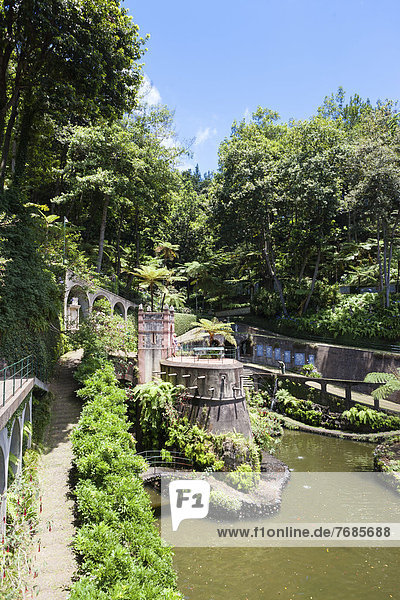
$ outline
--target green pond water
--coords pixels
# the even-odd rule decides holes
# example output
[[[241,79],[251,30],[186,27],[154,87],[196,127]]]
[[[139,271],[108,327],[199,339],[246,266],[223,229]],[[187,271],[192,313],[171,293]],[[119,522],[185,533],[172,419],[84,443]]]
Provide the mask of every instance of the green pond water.
[[[178,585],[186,600],[259,600],[263,599],[296,600],[373,600],[400,599],[400,548],[305,548],[175,548],[174,566],[178,573]],[[286,431],[276,455],[295,471],[373,471],[373,445],[332,438],[295,431]]]

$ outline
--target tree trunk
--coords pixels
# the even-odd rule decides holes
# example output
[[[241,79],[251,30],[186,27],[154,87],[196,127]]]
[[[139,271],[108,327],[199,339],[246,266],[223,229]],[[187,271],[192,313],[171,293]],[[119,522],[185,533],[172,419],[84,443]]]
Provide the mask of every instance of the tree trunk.
[[[305,269],[307,264],[309,254],[310,253],[306,252],[304,260],[301,267],[300,272],[298,279],[298,283],[300,284],[303,278]]]
[[[121,237],[121,232],[123,217],[123,209],[121,209],[120,216],[118,224],[117,239],[117,252],[115,268],[117,281],[117,295],[119,292],[119,281],[121,269],[121,249],[120,245]]]
[[[135,238],[136,258],[136,262],[134,266],[139,267],[140,257],[140,243],[139,222],[139,210],[136,210],[135,217]]]
[[[32,130],[35,113],[35,109],[31,105],[31,94],[30,90],[25,98],[23,111],[21,111],[20,124],[20,130],[17,148],[15,164],[15,169],[13,179],[13,185],[17,188],[23,176],[26,166],[30,135]]]
[[[387,286],[388,288],[387,279],[387,228],[385,223],[383,230],[383,243],[384,241],[383,248],[383,279],[384,303],[384,307],[387,307]]]
[[[317,278],[319,267],[321,255],[321,249],[319,248],[316,262],[313,275],[310,291],[309,293],[303,309],[302,314],[303,314],[307,311],[315,286],[315,285]]]
[[[154,312],[154,288],[153,284],[150,284],[150,288],[151,302],[151,311]]]
[[[391,266],[393,253],[393,249],[394,239],[400,217],[400,209],[397,215],[396,220],[393,226],[390,237],[389,254],[387,264],[386,283],[386,307],[389,308],[390,304],[390,280]]]
[[[4,187],[5,176],[6,174],[6,169],[9,153],[11,138],[17,114],[18,98],[20,97],[17,95],[14,100],[8,122],[7,127],[4,138],[1,161],[0,166],[0,191],[2,191]]]
[[[284,316],[288,316],[288,312],[286,306],[281,283],[276,274],[275,262],[273,252],[267,239],[263,229],[263,245],[262,252],[269,272],[274,281],[275,287],[278,292]]]
[[[382,262],[380,248],[380,219],[378,219],[377,224],[377,260],[379,268],[379,273],[378,288],[379,292],[383,292],[383,279]]]
[[[102,261],[103,257],[104,243],[106,225],[107,217],[107,212],[109,203],[109,199],[110,198],[106,197],[103,206],[102,218],[100,227],[99,244],[99,249],[97,265],[97,273],[101,272]]]

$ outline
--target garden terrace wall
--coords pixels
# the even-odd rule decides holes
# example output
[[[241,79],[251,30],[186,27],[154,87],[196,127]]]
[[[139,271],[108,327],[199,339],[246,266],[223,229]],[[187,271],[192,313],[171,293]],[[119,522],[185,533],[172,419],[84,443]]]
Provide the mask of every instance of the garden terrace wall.
[[[238,343],[241,360],[252,362],[256,364],[279,367],[279,361],[285,362],[287,370],[300,370],[302,365],[308,362],[314,364],[317,370],[326,378],[362,381],[369,372],[391,372],[400,367],[400,354],[347,347],[344,346],[310,342],[273,334],[263,330],[245,325],[239,324],[235,333],[235,337]],[[369,393],[375,386],[358,388],[354,386],[355,391]],[[397,393],[390,397],[391,401],[400,403],[400,394]],[[243,355],[243,349],[246,343],[251,352]]]

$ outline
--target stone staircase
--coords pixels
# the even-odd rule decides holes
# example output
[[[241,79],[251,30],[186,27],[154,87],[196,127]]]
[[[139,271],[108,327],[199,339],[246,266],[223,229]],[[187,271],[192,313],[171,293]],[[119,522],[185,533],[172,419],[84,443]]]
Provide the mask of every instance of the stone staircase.
[[[243,372],[242,383],[243,389],[248,388],[254,388],[253,371],[251,368],[244,366]]]

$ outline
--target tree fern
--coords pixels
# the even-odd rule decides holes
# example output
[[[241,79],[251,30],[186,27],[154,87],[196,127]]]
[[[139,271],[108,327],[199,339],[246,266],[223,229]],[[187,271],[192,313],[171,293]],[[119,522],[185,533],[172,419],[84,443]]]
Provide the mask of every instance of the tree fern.
[[[400,390],[400,370],[398,369],[396,373],[386,373],[374,372],[370,373],[365,377],[364,381],[368,383],[376,383],[383,384],[372,392],[372,396],[377,399],[381,400],[386,398],[395,392]]]

